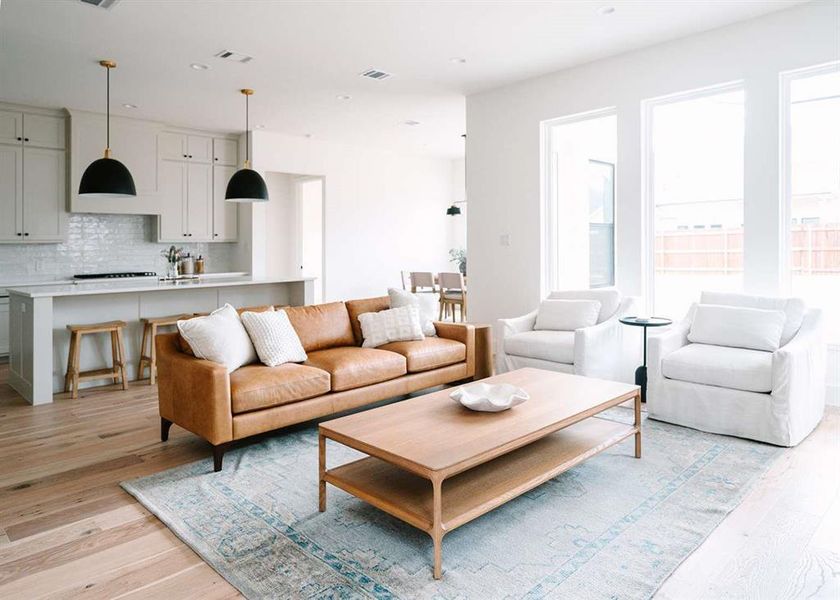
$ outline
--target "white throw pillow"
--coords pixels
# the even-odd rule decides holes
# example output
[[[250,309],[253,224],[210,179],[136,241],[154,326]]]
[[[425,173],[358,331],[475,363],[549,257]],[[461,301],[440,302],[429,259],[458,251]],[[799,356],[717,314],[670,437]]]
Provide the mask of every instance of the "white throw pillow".
[[[394,288],[389,288],[388,292],[390,300],[390,306],[392,309],[407,306],[415,306],[418,308],[422,331],[426,337],[436,336],[436,330],[433,322],[438,319],[440,306],[439,301],[439,296],[432,294],[416,294],[406,290],[402,290]]]
[[[580,328],[590,327],[597,323],[601,305],[600,301],[592,300],[574,300],[548,299],[541,302],[538,312],[534,329],[539,330],[573,331]]]
[[[241,314],[241,319],[253,343],[261,362],[266,365],[271,367],[291,362],[302,362],[306,360],[307,356],[298,336],[284,310],[258,312],[245,312]]]
[[[420,323],[419,312],[416,306],[406,306],[377,312],[363,313],[358,317],[362,330],[363,340],[363,347],[377,347],[390,342],[413,340],[422,340],[424,337]]]
[[[787,315],[781,310],[770,310],[709,304],[696,304],[688,338],[689,342],[758,350],[773,351],[778,350]]]
[[[242,366],[256,361],[257,357],[253,344],[235,309],[229,303],[207,316],[178,321],[177,326],[181,334],[191,347],[196,357],[224,364],[230,373]]]

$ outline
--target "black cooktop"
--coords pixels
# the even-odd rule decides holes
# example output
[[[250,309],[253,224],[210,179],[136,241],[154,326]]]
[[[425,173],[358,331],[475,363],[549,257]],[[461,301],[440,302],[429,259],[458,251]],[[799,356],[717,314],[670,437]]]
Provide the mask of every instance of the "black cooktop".
[[[78,279],[82,280],[87,279],[100,279],[123,278],[150,277],[156,277],[158,273],[152,272],[117,272],[113,273],[101,273],[79,274],[74,275],[74,279]]]

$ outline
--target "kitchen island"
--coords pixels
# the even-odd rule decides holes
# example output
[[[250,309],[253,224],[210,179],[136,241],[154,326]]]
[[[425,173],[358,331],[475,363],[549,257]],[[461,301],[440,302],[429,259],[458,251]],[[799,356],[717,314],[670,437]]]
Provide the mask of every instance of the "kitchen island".
[[[211,277],[183,281],[121,280],[110,282],[29,286],[9,288],[9,384],[32,404],[52,403],[54,393],[63,391],[70,337],[66,325],[121,320],[129,324],[125,331],[125,361],[129,379],[136,379],[142,333],[141,318],[212,311],[228,302],[235,307],[271,304],[278,305],[305,305],[314,302],[314,278],[258,278],[247,276]],[[111,364],[110,340],[107,335],[85,337],[79,363],[82,370],[101,368]],[[93,381],[88,385],[100,385],[109,381],[106,376],[102,381]]]

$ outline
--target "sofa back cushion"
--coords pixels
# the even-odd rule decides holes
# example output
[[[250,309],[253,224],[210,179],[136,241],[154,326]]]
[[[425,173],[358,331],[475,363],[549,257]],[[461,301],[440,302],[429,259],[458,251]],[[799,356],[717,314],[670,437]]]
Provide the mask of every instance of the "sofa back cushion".
[[[772,297],[723,292],[715,292],[703,291],[701,295],[701,304],[710,304],[752,308],[768,310],[781,310],[785,312],[786,318],[779,345],[784,346],[793,338],[800,328],[807,309],[803,300],[799,298]]]
[[[347,301],[346,306],[351,323],[352,331],[355,345],[361,346],[363,342],[362,331],[358,316],[365,313],[375,312],[390,309],[390,300],[388,296],[370,298]]]
[[[554,291],[549,294],[548,299],[589,300],[598,300],[601,304],[597,323],[603,322],[613,316],[618,309],[621,301],[621,294],[616,288],[599,288],[597,289]]]
[[[694,343],[741,348],[755,350],[774,351],[778,349],[786,318],[785,312],[778,310],[767,310],[754,308],[707,304],[698,304],[695,308],[691,325],[688,335],[688,340]]]
[[[600,313],[600,302],[596,300],[587,300],[549,299],[543,301],[540,305],[533,330],[573,331],[580,328],[590,327],[596,324]]]
[[[284,309],[303,346],[305,352],[309,352],[341,346],[355,345],[355,341],[347,308],[342,301],[317,305],[288,307]]]

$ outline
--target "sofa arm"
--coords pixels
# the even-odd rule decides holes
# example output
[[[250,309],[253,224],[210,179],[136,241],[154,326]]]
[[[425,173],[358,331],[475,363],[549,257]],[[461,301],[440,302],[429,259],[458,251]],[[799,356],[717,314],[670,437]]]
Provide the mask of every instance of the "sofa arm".
[[[575,330],[574,355],[575,373],[585,376],[632,382],[632,371],[641,359],[633,344],[633,336],[625,335],[624,326],[619,322],[619,318],[637,312],[638,299],[634,297],[624,297],[614,315],[602,322],[596,325]]]
[[[463,343],[466,347],[466,353],[467,377],[470,378],[474,376],[475,372],[475,329],[473,325],[462,323],[456,323],[436,321],[434,325],[438,336],[442,338],[449,339]]]
[[[158,334],[155,339],[159,405],[160,416],[204,438],[214,445],[232,441],[233,437],[229,373],[224,365],[197,358],[180,351],[178,340],[179,333]]]
[[[669,354],[688,344],[688,340],[687,336],[689,331],[691,322],[687,319],[674,323],[668,330],[648,336],[647,348],[648,352],[648,357],[647,361],[648,369],[648,381],[661,377],[661,361]]]
[[[824,337],[822,311],[813,308],[806,313],[799,331],[790,342],[773,353],[772,370],[772,393],[774,397],[785,398],[791,401],[798,401],[818,394],[824,399],[826,375],[826,366],[827,344]]]

